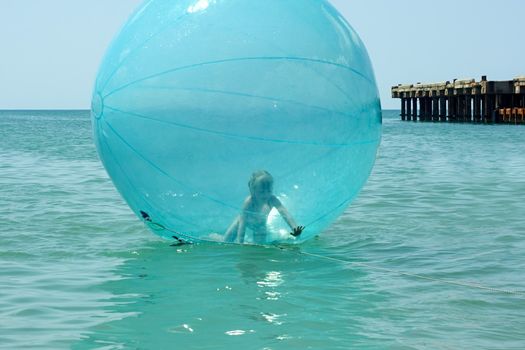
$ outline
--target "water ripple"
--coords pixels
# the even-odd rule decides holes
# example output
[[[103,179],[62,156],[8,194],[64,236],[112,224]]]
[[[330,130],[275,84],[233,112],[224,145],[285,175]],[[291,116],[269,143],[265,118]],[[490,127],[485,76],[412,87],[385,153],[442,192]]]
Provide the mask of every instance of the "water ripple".
[[[183,348],[337,349],[360,348],[427,349],[523,348],[525,303],[522,297],[441,282],[436,279],[464,282],[503,289],[525,290],[525,238],[522,231],[525,226],[525,134],[520,126],[494,126],[399,122],[392,113],[385,113],[383,141],[375,169],[363,192],[332,228],[316,239],[288,249],[209,245],[171,247],[144,229],[119,196],[101,166],[91,140],[88,112],[0,112],[0,206],[4,215],[0,238],[0,349],[60,349]],[[411,274],[426,276],[437,280],[412,278]]]

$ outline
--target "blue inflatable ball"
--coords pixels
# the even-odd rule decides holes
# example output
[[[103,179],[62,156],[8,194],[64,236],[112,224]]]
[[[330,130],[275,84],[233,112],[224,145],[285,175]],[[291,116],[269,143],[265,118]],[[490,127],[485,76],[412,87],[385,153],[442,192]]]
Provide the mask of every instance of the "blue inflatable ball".
[[[372,169],[381,135],[381,109],[373,71],[365,47],[356,33],[336,9],[324,0],[149,0],[144,3],[127,22],[108,50],[100,68],[93,93],[92,116],[95,143],[101,159],[116,187],[134,212],[162,237],[175,236],[182,240],[267,243],[279,241],[301,242],[322,232],[342,213],[363,186]],[[301,236],[292,236],[293,226],[306,226]]]

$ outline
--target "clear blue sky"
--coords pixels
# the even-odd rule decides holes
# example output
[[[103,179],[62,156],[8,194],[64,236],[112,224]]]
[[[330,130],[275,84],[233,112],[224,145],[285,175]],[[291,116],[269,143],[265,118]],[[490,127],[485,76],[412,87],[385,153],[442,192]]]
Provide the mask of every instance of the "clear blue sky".
[[[525,0],[455,0],[429,1],[405,0],[332,0],[333,4],[339,9],[361,36],[367,47],[374,66],[384,108],[398,108],[398,101],[390,99],[390,87],[399,83],[434,82],[458,78],[479,78],[483,74],[494,80],[506,80],[525,74],[525,47],[524,42]],[[98,66],[108,44],[118,29],[141,0],[0,0],[0,109],[50,109],[89,108],[92,86]]]

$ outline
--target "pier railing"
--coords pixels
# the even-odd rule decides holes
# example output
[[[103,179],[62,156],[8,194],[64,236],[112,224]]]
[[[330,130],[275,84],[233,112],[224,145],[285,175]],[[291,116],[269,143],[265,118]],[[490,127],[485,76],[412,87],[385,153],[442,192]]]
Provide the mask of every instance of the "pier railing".
[[[520,77],[507,81],[488,81],[484,75],[480,82],[473,79],[457,80],[438,83],[424,84],[420,83],[408,85],[400,85],[392,87],[392,97],[401,99],[401,120],[465,122],[508,123],[525,124],[525,77]]]

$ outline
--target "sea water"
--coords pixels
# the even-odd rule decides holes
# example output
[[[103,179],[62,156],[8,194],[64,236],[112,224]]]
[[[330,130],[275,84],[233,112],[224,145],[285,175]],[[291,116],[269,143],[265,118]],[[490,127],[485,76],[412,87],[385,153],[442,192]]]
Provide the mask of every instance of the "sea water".
[[[524,126],[401,122],[396,111],[384,111],[383,138],[375,168],[363,191],[336,224],[317,238],[296,247],[275,248],[205,244],[173,246],[150,233],[123,202],[100,164],[92,140],[88,111],[4,111],[0,113],[0,207],[2,215],[0,230],[0,349],[480,349],[524,349],[525,343],[525,130]]]

